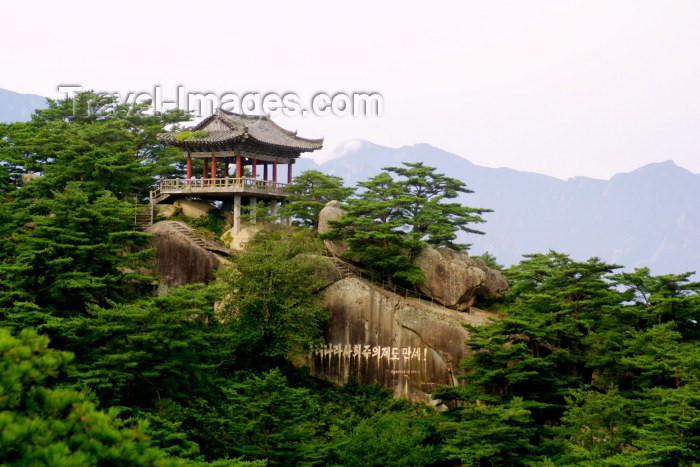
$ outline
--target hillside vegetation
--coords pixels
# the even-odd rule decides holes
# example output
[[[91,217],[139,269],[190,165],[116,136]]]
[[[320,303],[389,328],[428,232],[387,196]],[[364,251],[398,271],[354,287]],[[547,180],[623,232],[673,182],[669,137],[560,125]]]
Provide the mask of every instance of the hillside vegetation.
[[[296,177],[294,201],[289,207],[299,226],[258,234],[213,283],[185,285],[155,297],[157,278],[149,274],[149,235],[134,229],[134,196],[143,201],[159,176],[182,176],[184,157],[156,141],[155,134],[186,119],[180,112],[148,115],[143,110],[114,106],[109,114],[88,113],[89,93],[71,100],[51,102],[28,122],[0,125],[0,450],[0,463],[11,465],[568,465],[692,465],[700,462],[700,283],[690,282],[690,274],[652,276],[646,268],[627,273],[596,258],[581,262],[556,252],[533,253],[505,271],[511,288],[505,297],[479,304],[499,312],[503,318],[488,326],[470,329],[473,356],[464,361],[463,386],[441,388],[434,396],[442,402],[441,410],[392,398],[385,389],[351,382],[339,388],[318,380],[289,362],[321,342],[327,315],[317,295],[328,283],[313,259],[324,251],[316,232],[318,211],[330,198],[344,201],[350,215],[337,221],[329,238],[349,242],[348,254],[378,274],[409,287],[422,277],[409,263],[413,251],[427,244],[463,250],[467,245],[456,243],[458,230],[473,234],[486,208],[471,208],[454,201],[469,188],[420,163],[392,168],[363,183],[356,195],[339,180],[318,174]]]

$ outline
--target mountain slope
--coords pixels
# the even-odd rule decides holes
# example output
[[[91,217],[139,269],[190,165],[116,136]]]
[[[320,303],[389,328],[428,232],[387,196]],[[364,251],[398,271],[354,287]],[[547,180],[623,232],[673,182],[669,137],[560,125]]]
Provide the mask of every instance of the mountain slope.
[[[46,98],[37,95],[27,94],[21,94],[0,88],[0,123],[7,123],[21,121],[26,121],[30,120],[32,114],[36,109],[45,108],[47,104]]]
[[[655,273],[694,271],[700,266],[700,176],[677,166],[670,161],[648,165],[629,173],[617,174],[608,181],[577,177],[565,181],[553,177],[505,168],[490,168],[478,166],[458,156],[425,144],[395,148],[384,147],[363,141],[341,157],[319,164],[309,159],[300,160],[298,172],[312,168],[344,177],[349,184],[379,173],[382,167],[398,165],[402,162],[422,161],[453,177],[463,180],[476,193],[462,196],[462,202],[472,206],[490,208],[496,212],[485,215],[487,223],[479,227],[487,235],[466,237],[474,253],[491,252],[503,263],[510,264],[519,261],[523,254],[546,251],[552,249],[572,254],[577,260],[594,256],[629,267],[650,266]]]

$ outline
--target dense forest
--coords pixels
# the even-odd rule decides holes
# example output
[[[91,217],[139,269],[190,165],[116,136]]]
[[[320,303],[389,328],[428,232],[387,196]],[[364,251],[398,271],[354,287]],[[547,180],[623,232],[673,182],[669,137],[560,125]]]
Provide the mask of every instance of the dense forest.
[[[425,244],[463,249],[469,246],[456,243],[458,230],[474,234],[485,208],[470,208],[449,201],[468,188],[419,163],[390,169],[352,190],[339,178],[311,172],[298,176],[290,188],[296,196],[287,208],[297,226],[259,234],[212,283],[186,285],[156,296],[157,278],[149,274],[150,236],[134,227],[134,198],[144,200],[159,178],[183,175],[181,152],[157,142],[156,135],[189,119],[179,111],[149,114],[144,106],[127,107],[101,102],[91,111],[98,96],[85,93],[37,111],[29,122],[0,125],[0,462],[9,465],[596,465],[692,465],[700,462],[700,285],[691,281],[692,273],[654,276],[646,268],[629,272],[595,258],[579,262],[557,251],[533,254],[503,271],[511,286],[506,296],[478,303],[501,317],[488,326],[470,328],[472,356],[463,361],[463,385],[438,389],[439,409],[393,398],[387,390],[350,381],[341,388],[314,378],[289,361],[320,343],[327,316],[317,297],[326,280],[313,262],[298,259],[324,253],[316,231],[319,210],[331,199],[343,200],[350,214],[336,222],[331,238],[347,241],[352,254],[383,278],[409,286],[422,278],[407,260],[408,252]],[[222,218],[214,212],[195,227],[220,231]]]

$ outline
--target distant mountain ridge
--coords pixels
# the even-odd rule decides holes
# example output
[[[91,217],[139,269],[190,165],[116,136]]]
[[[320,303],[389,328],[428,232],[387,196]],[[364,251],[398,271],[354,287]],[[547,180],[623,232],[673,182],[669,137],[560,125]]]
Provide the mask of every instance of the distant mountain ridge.
[[[471,235],[464,239],[473,245],[470,252],[477,254],[487,251],[495,255],[500,262],[510,264],[518,262],[523,254],[545,252],[551,249],[571,254],[575,259],[586,259],[593,256],[631,268],[648,266],[657,274],[700,270],[700,176],[678,166],[671,161],[649,164],[631,172],[618,174],[607,180],[579,177],[563,180],[544,175],[505,168],[489,168],[476,165],[461,157],[426,144],[390,148],[363,141],[348,145],[340,157],[318,164],[310,159],[300,159],[296,174],[311,169],[342,176],[349,185],[379,173],[382,167],[399,165],[403,162],[421,162],[438,168],[440,172],[464,181],[476,193],[462,196],[461,200],[467,205],[494,209],[494,213],[486,214],[487,223],[476,227],[486,232],[485,236]]]
[[[353,140],[343,144],[338,157],[319,164],[304,158],[299,161],[295,173],[311,169],[342,176],[348,184],[367,179],[385,167],[420,161],[437,168],[450,176],[463,180],[476,193],[462,196],[461,201],[468,205],[493,209],[494,213],[486,214],[487,223],[476,227],[486,232],[484,236],[471,235],[462,240],[473,244],[472,253],[491,252],[504,264],[519,262],[523,254],[555,250],[571,254],[576,260],[594,256],[632,268],[648,265],[654,273],[680,272],[700,270],[700,176],[678,166],[671,161],[649,164],[631,172],[618,174],[607,181],[581,177],[563,180],[540,174],[504,168],[489,168],[476,165],[461,157],[426,144],[389,148],[361,140]],[[47,98],[0,89],[0,122],[28,121],[35,110],[47,106]]]
[[[35,110],[47,107],[47,99],[41,96],[30,94],[22,94],[0,88],[0,123],[6,123],[30,120]]]

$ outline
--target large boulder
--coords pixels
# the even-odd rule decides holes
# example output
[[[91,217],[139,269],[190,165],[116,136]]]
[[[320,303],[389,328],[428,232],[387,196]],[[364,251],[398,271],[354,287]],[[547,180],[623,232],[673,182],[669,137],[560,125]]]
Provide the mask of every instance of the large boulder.
[[[476,267],[480,268],[485,274],[485,281],[477,291],[478,296],[487,297],[495,297],[502,296],[509,288],[508,282],[505,276],[500,272],[491,268],[480,258],[470,258],[470,259]]]
[[[173,204],[155,204],[156,216],[168,218],[173,217],[176,213],[178,208]]]
[[[330,220],[342,217],[346,212],[341,206],[341,202],[334,200],[328,202],[320,212],[319,216],[318,233],[320,234],[329,232],[331,228],[328,222]],[[347,245],[343,242],[336,242],[329,240],[325,240],[324,243],[327,250],[334,256],[341,256],[342,253],[348,249]]]
[[[240,231],[237,235],[232,227],[221,235],[220,240],[229,250],[242,251],[247,243],[251,241],[261,230],[275,230],[285,228],[281,224],[264,222],[258,222],[254,224],[245,223],[241,225]]]
[[[459,385],[457,375],[461,371],[459,362],[471,353],[464,342],[469,336],[463,325],[467,323],[477,326],[490,323],[495,317],[488,312],[477,310],[469,314],[459,312],[415,298],[406,298],[375,286],[356,277],[348,277],[328,286],[323,295],[323,301],[331,316],[325,335],[326,344],[314,349],[310,357],[311,374],[338,384],[344,384],[351,376],[364,384],[379,384],[388,388],[398,397],[417,401],[432,402],[430,395],[439,385]]]
[[[149,226],[146,232],[154,235],[153,242],[155,249],[154,269],[158,277],[158,294],[164,294],[171,288],[181,285],[202,282],[206,283],[213,279],[215,269],[231,264],[227,259],[229,252],[221,246],[211,241],[196,235],[193,229],[182,222],[172,221],[162,221]]]
[[[174,208],[180,209],[185,216],[191,218],[196,219],[207,215],[214,207],[210,204],[202,201],[198,201],[186,199],[177,199],[173,204]]]
[[[477,296],[491,296],[503,294],[508,288],[507,280],[501,273],[488,267],[481,259],[469,257],[466,253],[460,252],[447,248],[434,248],[427,245],[414,259],[413,263],[422,270],[425,276],[425,280],[418,283],[419,290],[424,294],[431,297],[445,306],[454,309],[463,311],[469,309],[473,304]]]

